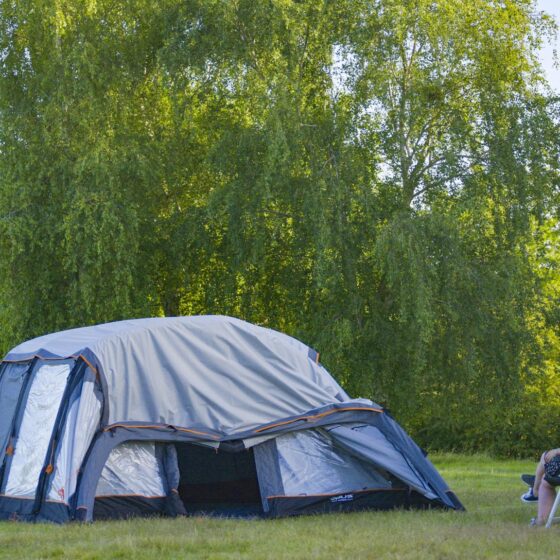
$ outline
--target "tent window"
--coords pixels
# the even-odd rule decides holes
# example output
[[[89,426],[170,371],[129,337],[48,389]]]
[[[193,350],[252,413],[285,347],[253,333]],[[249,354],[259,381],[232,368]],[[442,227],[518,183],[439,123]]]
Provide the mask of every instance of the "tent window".
[[[96,489],[96,496],[135,495],[149,497],[165,497],[166,493],[163,469],[161,459],[156,451],[156,442],[128,442],[115,447],[112,451],[103,470]]]
[[[230,453],[192,444],[176,444],[180,475],[179,494],[188,513],[213,513],[223,515],[257,515],[262,513],[262,507],[254,456],[252,448],[238,453]]]
[[[71,364],[67,363],[57,364],[45,363],[36,371],[27,400],[21,424],[13,458],[7,481],[5,494],[18,497],[34,497],[42,466],[45,460],[48,447],[53,428],[71,369]]]
[[[129,441],[119,445],[112,450],[104,467],[97,485],[93,515],[94,519],[122,519],[139,516],[160,516],[185,514],[184,509],[175,492],[179,476],[175,448],[172,444],[154,441]]]

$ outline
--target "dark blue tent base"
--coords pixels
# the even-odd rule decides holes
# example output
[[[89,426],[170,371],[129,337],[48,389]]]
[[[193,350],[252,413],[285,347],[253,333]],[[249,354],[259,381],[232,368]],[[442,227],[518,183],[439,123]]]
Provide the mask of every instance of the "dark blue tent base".
[[[309,496],[279,497],[269,500],[270,510],[266,515],[260,505],[228,502],[202,503],[185,503],[185,514],[191,516],[226,517],[231,518],[269,518],[326,513],[338,513],[368,510],[415,509],[447,508],[443,503],[426,499],[416,492],[410,492],[406,489],[397,489],[393,490],[381,490],[363,491],[332,496]],[[116,496],[96,499],[94,513],[94,520],[113,519],[125,519],[133,517],[167,517],[169,513],[166,509],[166,498],[152,498]]]
[[[94,520],[113,519],[125,519],[133,517],[141,517],[162,516],[166,515],[166,497],[150,498],[139,496],[111,496],[109,497],[96,498],[94,506]]]
[[[176,493],[172,493],[167,497],[150,497],[130,495],[117,495],[113,496],[97,497],[94,504],[94,520],[111,519],[126,519],[134,517],[151,517],[155,516],[174,517],[188,514],[182,502]]]
[[[0,498],[0,520],[25,521],[46,521],[60,523],[64,523],[71,520],[70,509],[67,504],[48,501],[43,503],[37,513],[36,508],[35,499],[17,498],[2,496]]]
[[[274,497],[269,500],[270,511],[265,515],[260,504],[227,502],[196,502],[184,503],[186,515],[237,518],[269,518],[326,513],[338,513],[371,510],[379,511],[397,509],[448,509],[442,502],[427,499],[415,491],[409,491],[406,487],[397,489],[371,490],[334,495],[321,495],[282,497]],[[134,517],[164,517],[169,515],[165,498],[149,498],[134,496],[116,496],[95,499],[94,520],[109,519],[124,519]]]
[[[269,515],[273,517],[294,516],[292,515],[344,512],[348,512],[364,510],[388,510],[400,508],[411,509],[447,508],[442,502],[427,499],[415,491],[410,491],[406,488],[398,488],[394,489],[370,490],[334,495],[328,495],[281,497],[276,497],[269,499],[270,509]]]

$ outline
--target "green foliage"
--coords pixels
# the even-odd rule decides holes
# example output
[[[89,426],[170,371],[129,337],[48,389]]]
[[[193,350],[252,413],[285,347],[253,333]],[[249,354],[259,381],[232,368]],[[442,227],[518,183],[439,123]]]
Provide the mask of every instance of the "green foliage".
[[[213,313],[230,314],[293,334],[322,351],[323,361],[350,393],[383,401],[423,444],[439,448],[487,449],[506,454],[522,454],[551,444],[560,417],[559,386],[558,164],[559,158],[558,102],[546,90],[537,61],[537,47],[556,30],[550,18],[537,12],[532,0],[337,0],[128,1],[19,0],[0,3],[0,345],[5,350],[20,340],[62,328],[138,316]]]

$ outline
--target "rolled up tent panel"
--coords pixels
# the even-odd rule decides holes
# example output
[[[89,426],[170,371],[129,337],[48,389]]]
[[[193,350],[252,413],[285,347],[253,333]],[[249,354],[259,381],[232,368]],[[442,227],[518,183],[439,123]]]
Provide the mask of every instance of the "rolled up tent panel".
[[[140,515],[177,515],[196,512],[244,515],[278,516],[323,511],[345,511],[364,508],[417,507],[463,508],[441,477],[410,438],[379,405],[364,399],[351,399],[321,365],[316,351],[289,336],[228,317],[207,316],[131,320],[55,333],[25,342],[7,353],[0,370],[0,518],[59,522]]]

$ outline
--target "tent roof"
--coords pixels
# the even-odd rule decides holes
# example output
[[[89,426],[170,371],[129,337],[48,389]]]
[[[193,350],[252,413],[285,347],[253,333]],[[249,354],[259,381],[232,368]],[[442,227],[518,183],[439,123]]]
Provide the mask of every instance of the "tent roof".
[[[315,361],[316,352],[292,337],[226,316],[193,316],[185,317],[140,319],[116,322],[53,333],[22,343],[7,354],[4,361],[22,361],[35,356],[51,359],[81,356],[100,372],[105,381],[108,403],[108,424],[127,422],[145,422],[211,430],[225,436],[250,430],[267,423],[303,413],[327,405],[350,401],[349,397],[324,368]]]

